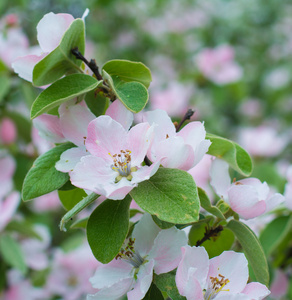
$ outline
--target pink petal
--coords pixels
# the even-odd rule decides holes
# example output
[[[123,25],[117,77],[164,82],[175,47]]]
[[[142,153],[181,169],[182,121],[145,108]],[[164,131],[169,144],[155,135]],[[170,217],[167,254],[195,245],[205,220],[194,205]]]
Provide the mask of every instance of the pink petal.
[[[80,188],[89,190],[98,194],[105,195],[106,197],[106,189],[108,185],[115,185],[115,180],[117,173],[111,169],[110,165],[108,164],[101,158],[89,155],[88,156],[82,157],[80,162],[76,165],[73,171],[71,172],[70,177],[72,184]]]
[[[227,200],[227,191],[231,185],[231,179],[229,173],[229,164],[224,161],[219,159],[215,159],[212,163],[210,171],[211,180],[210,183],[214,189],[217,195],[218,195],[226,200]]]
[[[190,267],[189,270],[188,279],[185,283],[184,287],[183,288],[176,282],[178,287],[179,293],[187,298],[187,300],[204,300],[203,289],[203,288],[200,284],[197,278],[198,278],[197,271],[195,268]]]
[[[131,129],[128,133],[126,141],[127,148],[131,151],[132,165],[133,166],[139,166],[143,162],[146,155],[148,149],[152,140],[153,131],[153,127],[150,127],[148,123],[141,123],[137,125],[131,128]]]
[[[0,125],[0,142],[3,144],[7,144],[7,145],[11,144],[15,142],[17,137],[17,131],[16,127],[14,123],[10,118],[4,117]]]
[[[248,283],[242,292],[242,293],[247,295],[251,298],[254,299],[259,300],[263,299],[270,294],[270,292],[266,286],[260,283],[256,282],[250,282],[252,283]]]
[[[133,122],[134,117],[133,113],[126,108],[122,103],[121,101],[117,100],[113,101],[106,111],[106,115],[110,116],[113,119],[118,122],[123,126],[125,130],[129,130],[129,129]]]
[[[64,34],[74,20],[73,16],[69,14],[55,14],[51,12],[45,15],[39,22],[37,26],[37,38],[40,46],[44,52],[51,52],[59,45],[62,38]]]
[[[156,173],[160,165],[160,161],[158,161],[149,166],[144,166],[139,169],[135,172],[130,173],[133,177],[131,181],[133,184],[136,183],[143,182],[141,181],[147,180]]]
[[[265,201],[266,203],[266,212],[273,210],[275,208],[285,201],[285,197],[282,195],[278,193],[276,193],[271,196]]]
[[[14,192],[10,194],[6,199],[2,200],[2,204],[0,201],[0,231],[7,225],[13,216],[19,204],[20,200],[20,195],[18,192]]]
[[[248,219],[256,217],[262,214],[266,211],[266,204],[264,200],[260,200],[257,192],[255,188],[251,186],[243,185],[233,185],[228,191],[228,196],[230,207],[244,219]]]
[[[176,283],[179,290],[182,295],[189,294],[188,290],[192,287],[190,285],[194,284],[198,291],[196,292],[200,295],[205,285],[206,280],[209,269],[209,258],[207,253],[204,247],[191,247],[187,245],[181,248],[182,258],[178,266],[176,274]]]
[[[75,148],[71,148],[65,151],[61,154],[60,159],[56,164],[55,166],[57,170],[66,173],[72,171],[78,162],[80,162],[81,158],[89,154],[86,150],[85,147],[81,148],[82,147],[73,147]]]
[[[39,131],[39,135],[43,138],[53,143],[62,143],[67,141],[62,132],[60,121],[59,117],[58,116],[46,114],[44,114],[37,117],[33,120],[33,124],[35,128]]]
[[[107,198],[113,200],[120,200],[124,199],[127,194],[137,185],[133,184],[125,178],[123,178],[118,182],[111,186],[112,187],[111,189],[107,188],[105,188]]]
[[[63,134],[66,138],[68,140],[72,142],[78,146],[84,146],[87,135],[87,128],[90,122],[95,119],[95,115],[90,111],[86,105],[77,104],[73,105],[67,102],[61,105],[59,109],[60,119],[61,126]]]
[[[142,257],[143,257],[149,253],[154,244],[154,241],[161,230],[156,224],[153,220],[150,214],[146,213],[145,213],[137,224],[134,228],[132,235],[133,238],[135,238],[135,248],[139,253]]]
[[[169,272],[177,267],[181,258],[181,247],[186,245],[188,240],[186,235],[184,231],[179,230],[173,226],[172,228],[164,230],[158,233],[154,243],[153,247],[149,253],[149,259],[153,258],[155,260],[155,264],[154,269],[156,274],[166,273]]]
[[[112,156],[115,154],[119,154],[121,150],[125,150],[125,144],[127,136],[127,133],[120,123],[117,122],[108,116],[100,116],[89,123],[88,127],[88,131],[86,143],[86,147],[91,154],[101,157],[110,163],[114,162]]]
[[[229,281],[224,288],[229,289],[229,293],[239,293],[243,290],[247,283],[249,274],[248,273],[248,263],[243,253],[237,253],[233,251],[224,251],[220,256],[215,257],[210,260],[210,266],[208,276],[208,278],[213,277],[217,277],[219,280],[219,274],[223,275]]]
[[[285,296],[288,290],[289,286],[289,279],[287,275],[282,271],[280,270],[276,270],[273,282],[272,283],[270,288],[271,292],[271,297],[276,299],[280,299],[281,297]]]
[[[194,151],[191,146],[184,143],[183,138],[179,137],[171,137],[173,138],[168,138],[157,144],[151,150],[154,152],[151,154],[151,158],[154,158],[154,161],[161,159],[161,163],[164,167],[169,168],[178,168],[183,170],[187,170],[191,169],[194,165]]]
[[[124,279],[130,278],[132,277],[131,272],[133,267],[128,263],[120,259],[115,259],[110,262],[111,263],[105,264],[100,264],[97,268],[95,274],[90,279],[91,284],[94,288],[101,289],[112,286],[113,285]]]
[[[128,300],[136,300],[143,299],[149,289],[150,288],[153,277],[153,272],[154,260],[150,259],[148,262],[140,266],[139,269],[137,276],[137,279],[134,286],[132,290],[127,293]]]
[[[158,109],[157,110],[146,112],[143,117],[143,122],[147,121],[150,125],[155,125],[155,130],[154,143],[160,142],[162,140],[166,139],[166,136],[171,137],[176,135],[176,131],[175,127],[170,118],[165,111]]]
[[[33,70],[34,66],[45,57],[48,53],[45,53],[39,56],[35,55],[29,55],[17,58],[12,64],[12,67],[15,73],[17,73],[19,76],[20,77],[30,82],[32,82],[32,78]]]
[[[0,157],[0,171],[1,169],[0,176],[0,185],[2,181],[10,180],[12,177],[14,173],[16,166],[15,160],[9,155],[7,155],[3,157]]]
[[[257,178],[247,178],[240,180],[234,184],[241,183],[244,185],[248,185],[252,186],[257,190],[259,197],[260,200],[265,200],[268,196],[269,192],[269,188],[266,182],[263,182],[263,183]]]

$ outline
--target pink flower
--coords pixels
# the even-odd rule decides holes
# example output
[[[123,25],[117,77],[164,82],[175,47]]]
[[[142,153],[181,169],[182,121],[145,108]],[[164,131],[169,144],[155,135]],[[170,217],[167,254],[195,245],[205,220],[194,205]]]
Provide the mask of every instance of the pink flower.
[[[234,61],[234,51],[230,46],[226,45],[222,45],[214,49],[207,48],[202,50],[196,57],[196,62],[199,69],[205,77],[209,79],[218,85],[222,85],[227,84],[238,81],[242,76],[242,70],[240,66]]]
[[[191,122],[185,126],[177,133],[175,127],[170,118],[165,111],[158,109],[154,111],[146,112],[143,117],[150,124],[154,125],[154,138],[150,148],[146,154],[153,163],[161,159],[161,163],[164,167],[171,168],[178,168],[186,171],[192,168],[201,160],[208,150],[211,143],[210,141],[205,139],[206,133],[203,122]]]
[[[285,195],[286,201],[286,205],[291,211],[292,209],[292,166],[290,166],[287,171],[287,181],[288,181],[285,186],[284,197]]]
[[[281,299],[281,297],[285,296],[287,293],[289,286],[289,279],[287,275],[282,271],[278,269],[277,269],[275,273],[274,278],[270,287],[271,293],[270,297],[273,299]]]
[[[277,193],[271,195],[270,190],[266,182],[261,183],[259,179],[255,178],[247,178],[231,183],[231,179],[228,171],[229,165],[224,161],[219,159],[215,159],[212,164],[210,173],[211,177],[211,184],[218,195],[226,201],[230,206],[232,210],[239,214],[240,218],[247,219],[254,218],[273,209],[285,200],[281,194]]]
[[[43,17],[39,22],[37,26],[37,37],[42,54],[38,55],[28,55],[18,58],[12,63],[12,67],[17,74],[22,78],[28,81],[32,82],[32,72],[35,65],[46,56],[56,48],[57,48],[64,34],[70,26],[74,19],[73,15],[67,14],[55,14],[51,12]]]
[[[220,255],[209,260],[206,250],[202,247],[191,247],[187,245],[181,248],[182,254],[182,259],[178,266],[176,276],[176,282],[179,292],[189,300],[208,300],[212,299],[221,300],[260,300],[265,298],[270,293],[266,286],[256,282],[247,283],[249,275],[248,272],[248,263],[243,253],[238,253],[231,251],[225,251]]]
[[[55,211],[61,208],[62,207],[61,204],[57,191],[54,191],[36,198],[32,201],[30,202],[32,206],[31,206],[34,211],[36,212],[40,212]]]
[[[254,156],[269,157],[275,156],[281,153],[289,142],[289,137],[284,135],[279,135],[275,128],[262,125],[258,127],[254,128],[242,128],[239,132],[239,144],[243,146],[250,154]]]
[[[153,110],[157,109],[161,109],[166,111],[169,116],[183,116],[186,112],[189,107],[189,101],[193,92],[193,88],[190,86],[185,86],[181,84],[176,83],[172,83],[167,89],[161,90],[157,90],[152,93],[150,103]]]
[[[52,267],[50,274],[48,276],[45,288],[48,294],[60,296],[63,300],[76,300],[83,299],[83,295],[94,291],[89,283],[89,279],[92,275],[99,264],[93,256],[91,251],[87,244],[85,244],[72,251],[66,253],[59,249],[54,253]]]
[[[15,142],[17,137],[17,132],[16,127],[13,121],[10,119],[6,117],[2,119],[0,126],[0,142],[4,144],[11,144]]]
[[[98,267],[94,275],[90,280],[92,286],[98,290],[97,294],[87,296],[87,300],[120,299],[123,295],[127,295],[127,299],[132,300],[138,300],[143,299],[151,284],[153,277],[153,271],[157,274],[166,273],[176,268],[181,257],[180,251],[180,247],[187,244],[187,238],[184,232],[179,230],[174,227],[166,230],[161,230],[153,221],[151,215],[145,214],[135,227],[132,236],[127,246],[127,255],[122,250],[118,258],[107,264]]]
[[[70,175],[72,184],[76,186],[105,196],[113,200],[122,199],[140,182],[149,179],[157,170],[159,166],[159,161],[151,166],[141,166],[151,142],[152,138],[153,128],[147,123],[141,123],[133,127],[128,131],[119,123],[109,116],[101,116],[91,121],[88,127],[88,132],[85,145],[87,150],[91,155],[83,156]]]

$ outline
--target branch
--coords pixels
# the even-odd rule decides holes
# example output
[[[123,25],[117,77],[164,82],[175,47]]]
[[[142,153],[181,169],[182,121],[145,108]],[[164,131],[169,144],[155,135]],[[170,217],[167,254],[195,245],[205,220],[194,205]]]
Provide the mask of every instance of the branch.
[[[95,75],[98,80],[103,80],[102,76],[100,75],[98,65],[97,67],[95,59],[91,59],[90,62],[84,57],[78,49],[78,47],[76,47],[71,50],[72,54],[76,57],[76,59],[82,60],[92,71]]]
[[[201,240],[197,241],[196,246],[197,247],[204,243],[205,241],[210,240],[211,237],[216,236],[224,229],[222,225],[220,225],[214,228],[208,229],[207,230],[207,226],[206,229],[205,234],[203,238]]]
[[[183,124],[186,120],[190,120],[190,119],[194,113],[196,111],[191,110],[193,109],[188,109],[188,110],[180,122],[176,127],[176,132],[178,132],[182,126]]]

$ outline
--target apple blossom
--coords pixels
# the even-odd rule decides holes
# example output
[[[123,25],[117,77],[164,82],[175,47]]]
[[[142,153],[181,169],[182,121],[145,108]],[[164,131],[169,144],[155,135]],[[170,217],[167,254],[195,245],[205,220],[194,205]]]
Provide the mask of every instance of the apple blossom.
[[[190,122],[177,133],[176,129],[170,118],[165,111],[157,109],[157,110],[147,112],[143,115],[143,119],[154,125],[154,139],[147,153],[147,155],[152,162],[156,162],[157,160],[161,160],[161,164],[165,167],[170,168],[178,168],[186,171],[192,168],[201,160],[208,150],[211,143],[210,141],[205,139],[206,133],[203,122]]]
[[[143,299],[151,284],[153,276],[153,271],[158,274],[166,273],[176,268],[181,257],[180,251],[180,247],[187,244],[187,238],[184,232],[179,230],[174,227],[162,231],[154,222],[150,214],[144,214],[140,221],[136,225],[126,247],[122,250],[116,259],[107,264],[98,266],[94,275],[90,280],[94,288],[99,289],[96,294],[87,296],[87,300],[99,300],[108,299],[115,300],[127,294],[128,300],[138,300]]]
[[[128,131],[119,123],[108,116],[101,116],[91,121],[88,127],[88,132],[85,144],[87,150],[91,155],[84,156],[79,163],[77,163],[74,169],[70,174],[70,178],[73,185],[105,196],[114,200],[122,199],[140,182],[149,179],[159,168],[160,160],[150,166],[141,166],[151,142],[153,133],[153,128],[147,123],[141,123],[133,127]]]
[[[213,49],[207,48],[202,50],[196,57],[196,62],[199,69],[205,77],[209,79],[215,83],[219,85],[223,85],[238,81],[242,76],[242,70],[240,66],[234,61],[234,52],[233,48],[227,45],[223,45]]]
[[[17,130],[15,125],[13,121],[9,118],[4,118],[1,120],[0,129],[0,143],[4,144],[8,144],[8,145],[15,142],[17,137]]]
[[[271,157],[279,155],[284,149],[287,145],[289,141],[289,137],[284,135],[279,135],[277,131],[274,127],[263,125],[255,128],[244,127],[239,130],[239,135],[238,140],[239,144],[243,146],[251,155],[256,156],[267,157]]]
[[[247,178],[231,183],[231,179],[228,171],[229,165],[224,161],[219,159],[215,159],[212,164],[210,172],[211,178],[211,184],[217,194],[229,204],[232,210],[239,214],[240,218],[247,219],[254,218],[267,212],[273,209],[286,199],[280,193],[271,194],[270,189],[266,182],[261,183],[260,179],[254,178]]]
[[[284,197],[285,195],[286,201],[286,205],[291,211],[292,209],[292,166],[289,166],[287,170],[287,182],[285,186]]]
[[[65,32],[67,31],[74,19],[72,15],[63,13],[55,14],[51,12],[43,16],[39,22],[37,26],[37,38],[39,43],[40,49],[39,53],[19,57],[12,63],[12,67],[17,74],[22,78],[28,81],[32,82],[32,74],[34,66],[51,52],[58,47]],[[88,8],[84,14],[82,18],[84,19],[88,13]]]
[[[58,248],[53,252],[53,261],[51,265],[51,269],[44,289],[52,296],[57,295],[64,300],[76,300],[83,299],[82,297],[86,294],[94,291],[89,283],[89,279],[93,274],[95,269],[99,264],[92,254],[88,244],[82,244],[81,246],[67,253]]]
[[[263,285],[257,282],[247,283],[248,279],[248,263],[243,253],[237,253],[233,251],[225,251],[220,255],[209,260],[206,250],[202,247],[191,247],[187,245],[181,248],[182,254],[182,259],[178,266],[176,276],[176,282],[179,292],[189,300],[209,300],[213,299],[220,300],[260,300],[270,294],[269,290]]]

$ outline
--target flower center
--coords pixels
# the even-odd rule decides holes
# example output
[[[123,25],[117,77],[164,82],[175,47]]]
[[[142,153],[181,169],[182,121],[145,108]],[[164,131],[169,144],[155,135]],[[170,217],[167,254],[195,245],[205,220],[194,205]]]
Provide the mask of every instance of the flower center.
[[[128,242],[125,247],[126,248],[122,248],[119,253],[115,258],[116,259],[121,259],[132,265],[134,268],[138,268],[143,264],[144,260],[136,249],[136,252],[134,248],[135,239],[129,238]]]
[[[204,299],[206,300],[210,300],[215,298],[217,293],[218,294],[221,291],[229,291],[229,289],[223,289],[225,285],[229,282],[229,279],[225,278],[226,277],[218,273],[218,277],[210,277],[210,283],[206,292],[205,291]],[[220,279],[217,278],[219,277]]]
[[[116,180],[119,181],[123,178],[121,177],[125,177],[129,180],[133,179],[132,178],[131,172],[133,172],[137,170],[135,167],[131,168],[131,151],[127,149],[128,150],[120,150],[120,153],[118,154],[111,155],[109,152],[109,154],[113,159],[113,163],[111,167],[112,169],[118,173]]]

